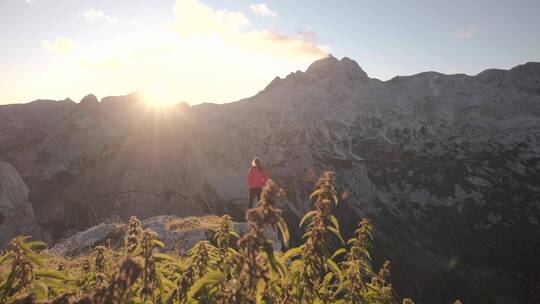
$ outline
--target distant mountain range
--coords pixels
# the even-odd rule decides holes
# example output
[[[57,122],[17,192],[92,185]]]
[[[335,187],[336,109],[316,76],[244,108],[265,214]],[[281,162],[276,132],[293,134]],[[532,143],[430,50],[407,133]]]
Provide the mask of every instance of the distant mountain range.
[[[40,100],[29,103],[0,106],[0,240],[4,246],[13,234],[28,233],[53,241],[114,216],[126,217],[136,215],[142,218],[163,214],[192,215],[229,213],[240,219],[247,203],[246,174],[251,158],[256,155],[262,159],[270,174],[286,191],[287,199],[283,206],[290,226],[298,234],[298,218],[312,208],[307,198],[318,175],[328,169],[336,171],[340,190],[348,195],[337,210],[344,234],[349,236],[360,217],[371,218],[375,225],[374,246],[377,268],[385,258],[393,261],[393,282],[400,296],[413,298],[421,303],[447,303],[459,297],[465,303],[524,303],[537,296],[540,290],[540,63],[531,62],[506,70],[487,70],[475,76],[429,72],[382,81],[368,77],[355,61],[345,58],[339,60],[331,56],[315,62],[304,72],[291,73],[285,79],[277,78],[255,96],[228,104],[204,104],[192,106],[182,103],[163,110],[150,109],[137,94],[101,99],[89,94],[81,102]]]

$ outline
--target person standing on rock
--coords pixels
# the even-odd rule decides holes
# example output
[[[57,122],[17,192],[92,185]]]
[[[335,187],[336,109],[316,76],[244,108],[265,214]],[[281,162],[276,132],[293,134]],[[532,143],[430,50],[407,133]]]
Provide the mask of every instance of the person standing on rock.
[[[248,181],[249,193],[248,208],[252,208],[254,204],[253,205],[253,201],[258,202],[260,198],[262,191],[263,186],[265,185],[268,178],[267,174],[264,168],[262,167],[260,159],[256,156],[251,163],[251,167],[249,170],[247,180]]]

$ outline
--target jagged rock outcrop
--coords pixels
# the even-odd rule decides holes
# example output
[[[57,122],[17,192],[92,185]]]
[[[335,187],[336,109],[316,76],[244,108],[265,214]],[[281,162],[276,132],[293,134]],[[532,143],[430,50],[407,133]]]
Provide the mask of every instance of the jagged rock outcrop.
[[[394,284],[401,296],[414,298],[422,302],[448,302],[457,298],[473,303],[526,302],[528,293],[535,288],[540,267],[536,254],[540,247],[540,63],[528,63],[509,70],[487,70],[475,76],[429,72],[382,81],[371,78],[352,60],[329,57],[313,63],[307,70],[276,79],[255,96],[234,103],[171,107],[166,111],[157,111],[143,102],[138,94],[104,98],[96,104],[94,98],[79,105],[70,101],[39,101],[24,105],[0,106],[0,155],[18,169],[31,190],[28,201],[32,203],[40,225],[56,239],[63,238],[70,229],[81,230],[100,223],[113,214],[125,218],[133,214],[143,219],[162,214],[173,214],[181,216],[228,213],[241,221],[246,202],[245,176],[251,157],[261,157],[271,176],[285,189],[287,196],[282,206],[293,233],[298,238],[297,220],[312,207],[307,199],[319,174],[326,169],[336,170],[340,190],[347,195],[336,211],[346,236],[362,216],[370,217],[376,226],[374,255],[378,259],[391,259],[394,263]]]
[[[50,250],[52,253],[60,255],[70,255],[79,254],[96,246],[105,244],[108,239],[121,238],[122,227],[120,225],[116,225],[112,223],[102,223],[75,234],[55,244]]]
[[[45,234],[39,227],[35,218],[32,205],[27,201],[28,195],[28,188],[13,166],[4,161],[0,161],[0,248],[6,246],[11,239],[19,235],[27,235],[31,236],[35,239],[42,240],[46,240]]]
[[[143,229],[150,229],[156,232],[159,238],[166,246],[162,250],[169,251],[177,251],[177,253],[185,253],[191,249],[195,244],[202,240],[207,240],[215,243],[213,239],[214,232],[220,220],[217,216],[210,216],[185,218],[181,218],[174,216],[156,216],[144,220],[140,223]],[[105,245],[109,239],[110,244],[121,246],[127,225],[120,223],[102,223],[78,233],[54,245],[49,251],[61,255],[70,255],[79,254],[98,245]],[[282,247],[276,232],[270,229],[266,229],[263,234],[273,242],[275,251],[280,251]],[[249,230],[248,225],[244,222],[234,223],[234,229],[241,236]]]

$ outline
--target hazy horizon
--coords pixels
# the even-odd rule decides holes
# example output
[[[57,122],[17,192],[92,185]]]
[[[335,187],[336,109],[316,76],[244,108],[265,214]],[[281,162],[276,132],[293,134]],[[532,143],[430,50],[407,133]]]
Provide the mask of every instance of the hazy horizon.
[[[113,95],[110,94],[108,95],[99,96],[92,92],[91,91],[87,93],[82,95],[79,99],[75,99],[70,96],[66,96],[65,98],[39,98],[31,100],[19,102],[7,103],[4,104],[0,103],[0,105],[23,104],[30,103],[34,101],[43,100],[54,100],[61,101],[69,99],[74,102],[78,103],[84,98],[89,95],[94,95],[100,101],[104,98],[110,97],[125,96],[135,94],[144,93],[140,90],[136,90],[138,91],[127,92],[123,94]],[[170,104],[174,104],[187,103],[190,105],[195,105],[208,103],[213,104],[222,104],[231,103],[239,101],[243,99],[252,97],[265,88],[263,85],[258,91],[251,95],[242,97],[238,99],[219,102],[206,101],[202,101],[195,103],[191,103],[185,100],[179,100],[170,102]],[[461,73],[443,73],[441,74],[450,75],[463,74],[469,76],[474,76],[486,70],[492,69],[493,68],[488,68],[473,74]],[[405,75],[394,75],[397,76],[413,76],[422,73],[427,72],[431,72],[442,73],[437,71],[424,71],[413,74]],[[528,61],[509,68],[503,70],[508,70],[520,65],[522,65],[534,61]],[[367,73],[369,78],[379,78],[374,77],[370,77],[369,73]],[[387,81],[391,79],[385,79],[382,81]],[[300,70],[304,72],[307,68],[305,69]],[[328,54],[332,56],[334,55]]]

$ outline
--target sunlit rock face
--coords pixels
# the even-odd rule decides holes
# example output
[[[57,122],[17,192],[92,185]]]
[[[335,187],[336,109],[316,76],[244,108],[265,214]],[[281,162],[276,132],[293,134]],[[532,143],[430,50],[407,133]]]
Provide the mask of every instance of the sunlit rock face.
[[[375,222],[374,263],[377,268],[385,258],[393,261],[394,285],[402,297],[411,297],[425,303],[444,303],[459,298],[468,303],[505,303],[526,302],[540,278],[540,228],[540,63],[528,63],[509,70],[487,70],[475,76],[451,75],[429,72],[382,81],[370,78],[353,60],[330,57],[313,63],[305,72],[294,72],[283,79],[277,78],[255,96],[229,104],[180,105],[160,109],[148,107],[137,94],[104,98],[98,103],[89,95],[79,104],[69,101],[39,101],[24,105],[0,106],[0,158],[13,164],[30,188],[29,199],[41,227],[57,239],[99,223],[113,214],[125,218],[133,214],[143,218],[165,214],[185,216],[228,212],[240,220],[246,204],[246,175],[251,157],[259,156],[272,177],[286,190],[287,198],[283,205],[292,230],[298,235],[298,218],[312,207],[307,198],[319,174],[328,169],[336,171],[343,200],[337,210],[344,235],[349,237],[357,220],[365,216]]]

